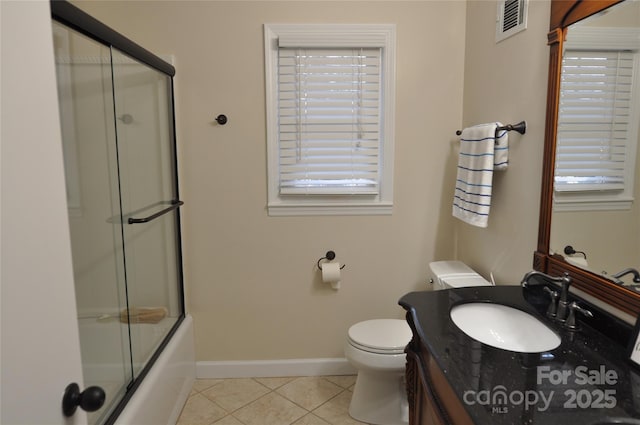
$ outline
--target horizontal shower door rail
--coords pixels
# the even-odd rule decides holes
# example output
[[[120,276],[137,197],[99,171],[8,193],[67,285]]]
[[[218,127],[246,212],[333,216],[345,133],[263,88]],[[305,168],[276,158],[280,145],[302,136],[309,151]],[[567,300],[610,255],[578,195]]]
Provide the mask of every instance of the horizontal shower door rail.
[[[171,76],[175,76],[175,68],[170,64],[141,46],[89,15],[77,7],[66,1],[55,1],[50,1],[51,13],[54,19],[83,34],[105,45],[114,47],[128,55],[165,74]]]
[[[152,215],[146,217],[140,218],[134,218],[132,217],[128,218],[128,224],[132,224],[147,223],[174,210],[178,208],[184,204],[184,201],[176,200],[171,202],[172,205]]]

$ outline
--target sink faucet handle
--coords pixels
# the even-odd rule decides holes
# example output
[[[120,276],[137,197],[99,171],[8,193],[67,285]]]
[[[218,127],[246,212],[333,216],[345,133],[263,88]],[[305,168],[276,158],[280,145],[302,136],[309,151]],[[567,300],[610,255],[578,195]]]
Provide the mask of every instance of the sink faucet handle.
[[[557,301],[559,296],[558,292],[553,290],[546,286],[543,289],[543,291],[549,294],[551,299],[546,314],[548,317],[555,318],[557,314]]]
[[[578,330],[579,328],[576,318],[576,312],[584,315],[591,318],[593,317],[593,313],[590,311],[579,305],[575,301],[568,305],[569,315],[566,321],[565,326],[570,330]]]

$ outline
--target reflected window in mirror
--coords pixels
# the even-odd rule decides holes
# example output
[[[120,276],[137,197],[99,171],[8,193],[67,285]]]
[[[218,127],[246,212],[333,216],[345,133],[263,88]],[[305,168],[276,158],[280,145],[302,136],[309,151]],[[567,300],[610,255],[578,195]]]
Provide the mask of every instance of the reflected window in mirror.
[[[638,256],[640,249],[640,206],[636,200],[640,200],[640,174],[635,169],[638,162],[638,132],[640,121],[640,1],[622,3],[601,14],[596,15],[569,26],[563,45],[559,96],[555,169],[553,187],[553,213],[551,227],[550,253],[561,254],[566,262],[606,278],[628,267],[639,267]],[[584,252],[586,256],[566,254],[565,246],[572,246]]]
[[[634,198],[634,183],[640,113],[638,106],[640,102],[640,47],[639,30],[620,9],[610,13],[593,17],[570,27],[567,33],[562,60],[557,134],[556,163],[554,182],[554,211],[603,210],[630,209]]]
[[[638,132],[640,118],[640,1],[627,1],[568,27],[562,49],[562,54],[559,95],[555,169],[553,185],[553,210],[550,252],[560,254],[568,263],[607,278],[628,267],[640,267],[640,206],[636,200],[640,200],[640,174],[634,170],[638,162]],[[585,257],[567,254],[563,250],[568,244],[586,253]]]
[[[566,105],[561,105],[562,68],[564,59],[588,52],[599,54],[606,50],[620,52],[623,58],[628,52],[637,53],[640,36],[640,0],[551,0],[550,30],[548,34],[549,60],[548,100],[546,121],[538,243],[533,262],[534,269],[556,276],[568,273],[573,280],[572,288],[581,294],[610,307],[615,314],[632,324],[640,313],[640,289],[629,275],[614,279],[616,275],[629,268],[640,269],[640,171],[636,170],[640,163],[640,147],[635,146],[635,155],[629,155],[625,144],[625,165],[630,166],[630,160],[635,162],[633,168],[634,178],[620,178],[629,189],[626,204],[617,201],[617,209],[611,209],[611,203],[601,200],[605,196],[624,193],[621,187],[610,186],[605,190],[575,191],[556,190],[556,160],[561,161],[558,143],[560,110]],[[599,35],[580,45],[580,31],[587,27],[622,28],[630,32],[621,37],[624,42],[635,41],[635,46],[611,47],[600,44],[606,37]],[[560,206],[562,197],[570,194],[577,198],[597,195],[597,202],[589,204],[581,202],[582,210],[566,210],[567,202]],[[595,149],[598,155],[610,161],[616,149],[607,144]],[[629,117],[640,117],[640,99],[630,99]],[[629,149],[638,144],[638,123],[629,126],[631,143]],[[586,175],[591,184],[596,180],[592,177],[607,174],[600,172]],[[577,254],[567,253],[563,250],[570,245]],[[640,66],[635,62],[634,76],[640,74]],[[626,185],[628,181],[633,182],[634,188]],[[606,184],[617,183],[614,178]]]

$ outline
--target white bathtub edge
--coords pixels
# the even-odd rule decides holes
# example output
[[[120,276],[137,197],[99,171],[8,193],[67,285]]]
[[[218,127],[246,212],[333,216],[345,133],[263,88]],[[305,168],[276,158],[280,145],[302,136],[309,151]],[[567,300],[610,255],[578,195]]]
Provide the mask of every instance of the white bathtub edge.
[[[176,332],[119,416],[116,421],[115,425],[144,425],[175,424],[190,393],[195,379],[195,355],[193,325],[193,320],[191,316],[187,315]]]
[[[318,358],[314,359],[295,359],[273,360],[227,361],[200,361],[196,363],[196,378],[201,379],[260,377],[312,376],[356,375],[357,371],[349,363],[346,358]]]

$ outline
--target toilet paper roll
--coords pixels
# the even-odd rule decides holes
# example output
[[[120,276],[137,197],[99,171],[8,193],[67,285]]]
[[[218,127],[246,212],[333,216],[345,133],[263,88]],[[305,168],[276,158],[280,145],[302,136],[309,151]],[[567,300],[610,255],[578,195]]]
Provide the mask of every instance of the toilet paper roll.
[[[340,287],[341,275],[340,264],[337,262],[330,262],[332,263],[327,262],[322,265],[322,278],[323,282],[331,284],[332,288],[337,289]]]

